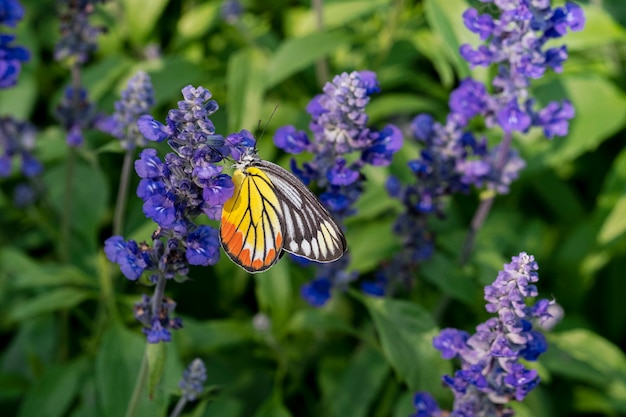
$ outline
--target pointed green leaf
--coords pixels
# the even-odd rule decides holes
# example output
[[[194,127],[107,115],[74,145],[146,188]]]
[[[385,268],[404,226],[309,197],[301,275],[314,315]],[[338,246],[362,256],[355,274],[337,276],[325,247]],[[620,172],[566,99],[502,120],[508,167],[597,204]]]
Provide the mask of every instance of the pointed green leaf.
[[[529,165],[529,169],[538,168],[547,165],[557,167],[574,160],[584,153],[595,149],[626,124],[626,114],[622,110],[626,105],[626,96],[607,79],[596,74],[590,73],[582,75],[565,75],[544,84],[534,90],[535,94],[544,105],[551,101],[556,100],[569,99],[572,103],[576,113],[575,117],[570,123],[570,131],[567,137],[547,140],[540,132],[519,144],[524,149],[524,155],[531,155],[534,159],[527,158]]]
[[[365,417],[381,389],[390,370],[389,366],[380,352],[364,344],[352,357],[336,389],[331,397],[327,399],[329,408],[332,416],[337,417],[349,416],[354,417]]]
[[[345,34],[336,32],[318,32],[302,37],[289,39],[282,43],[280,47],[272,57],[268,65],[267,74],[267,80],[264,86],[268,89],[272,87],[298,72],[312,65],[317,61],[324,58],[347,42],[347,38]]]
[[[433,0],[426,0],[425,6],[426,17],[431,28],[443,39],[442,45],[442,50],[450,61],[454,63],[460,78],[464,78],[470,75],[469,67],[467,63],[459,54],[459,50],[463,40],[474,38],[474,43],[478,40],[477,36],[469,32],[463,25],[462,14],[467,8],[467,3],[462,0],[448,0],[444,2]]]
[[[432,338],[437,335],[438,331],[430,314],[418,305],[407,301],[363,296],[357,293],[353,293],[367,308],[373,320],[383,351],[388,362],[394,370],[399,379],[407,384],[412,391],[425,390],[436,396],[440,395],[444,390],[441,386],[441,377],[450,371],[450,362],[442,360],[439,353],[432,345]]]
[[[152,0],[148,2],[141,0],[123,0],[124,14],[128,30],[128,34],[135,44],[143,44],[145,41],[155,29],[155,25],[159,22],[159,18],[167,5],[168,0]]]
[[[358,0],[347,0],[349,1],[331,2],[325,2],[322,11],[322,19],[325,30],[336,28],[341,28],[360,19],[363,19],[372,14],[377,12],[382,13],[390,11],[392,7],[398,7],[389,0],[370,0],[366,1]],[[291,8],[289,12],[287,27],[287,31],[290,35],[297,36],[303,36],[316,31],[317,27],[315,11],[308,8],[303,10]]]
[[[49,191],[50,198],[59,214],[65,210],[66,198],[71,198],[72,203],[71,210],[72,230],[84,238],[85,242],[90,243],[91,249],[96,250],[97,231],[104,215],[109,195],[108,184],[101,170],[93,166],[88,166],[79,161],[74,167],[71,193],[71,197],[66,196],[65,186],[66,182],[66,165],[57,166],[45,171],[43,179]],[[83,244],[82,251],[86,249]]]
[[[250,48],[235,52],[231,56],[228,63],[227,81],[228,93],[228,132],[234,132],[243,129],[253,130],[256,126],[261,117],[262,101],[265,90],[267,62],[262,53],[256,49]]]
[[[286,324],[290,317],[293,308],[294,292],[291,280],[290,269],[290,263],[286,260],[282,260],[272,267],[271,269],[264,273],[254,275],[256,283],[256,292],[261,311],[268,315],[271,320],[273,329],[281,329]]]
[[[33,387],[26,395],[21,405],[18,417],[57,417],[65,416],[71,405],[80,391],[81,386],[80,382],[84,375],[88,370],[90,361],[86,357],[82,357],[68,364],[60,365],[55,365],[48,369],[40,379],[38,379]]]
[[[102,416],[124,416],[126,412],[141,366],[146,348],[146,339],[138,333],[130,331],[118,325],[110,327],[104,336],[99,350],[96,356],[95,368],[99,410]],[[155,396],[151,401],[145,388],[140,394],[138,406],[134,415],[139,416],[162,416],[167,406],[161,396]]]
[[[622,150],[618,156],[616,157],[606,178],[601,195],[598,200],[599,212],[598,214],[605,217],[602,225],[599,231],[597,239],[600,245],[605,245],[618,239],[626,233],[626,192],[626,150]]]
[[[13,306],[9,313],[9,320],[16,321],[21,321],[44,313],[48,313],[59,310],[72,308],[78,305],[87,299],[97,297],[97,293],[88,290],[77,288],[68,287],[64,288],[52,289],[41,293],[27,300],[23,300]]]
[[[166,348],[167,348],[165,343],[148,343],[146,350],[146,357],[148,364],[148,392],[150,397],[154,396],[155,387],[161,380],[165,366],[166,355],[167,353]]]
[[[626,385],[626,356],[621,349],[594,332],[584,329],[576,329],[547,335],[550,348],[541,361],[544,366],[553,372],[594,384],[598,387],[605,388],[615,384]]]
[[[257,411],[254,415],[254,417],[291,417],[292,415],[284,405],[278,395],[276,394],[261,405]]]

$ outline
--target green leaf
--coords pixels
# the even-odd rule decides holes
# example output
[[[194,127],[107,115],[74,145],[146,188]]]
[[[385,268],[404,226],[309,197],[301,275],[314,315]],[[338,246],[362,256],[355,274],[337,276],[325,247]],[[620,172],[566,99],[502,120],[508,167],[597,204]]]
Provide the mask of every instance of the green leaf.
[[[326,332],[333,331],[340,331],[348,334],[359,335],[359,332],[343,319],[333,314],[332,311],[324,309],[308,308],[296,311],[292,316],[288,328],[289,332],[298,333],[303,331],[312,332],[317,332],[322,331]]]
[[[327,399],[331,415],[337,417],[349,416],[354,417],[365,417],[383,385],[389,372],[389,367],[380,352],[365,344],[353,355],[333,395]]]
[[[411,117],[420,112],[436,113],[441,107],[441,103],[430,98],[426,97],[420,97],[413,94],[395,93],[389,93],[372,99],[367,108],[367,114],[369,115],[371,122],[384,121],[393,116],[407,115]]]
[[[400,380],[406,383],[412,391],[425,390],[436,396],[442,395],[444,390],[441,384],[441,376],[450,372],[450,363],[442,359],[432,345],[432,340],[438,331],[430,314],[418,305],[407,301],[382,298],[367,297],[354,292],[354,296],[360,299],[367,308],[372,318],[381,343],[384,355]]]
[[[278,396],[278,394],[276,394],[262,404],[254,415],[254,417],[291,417],[292,415],[284,405],[281,400]]]
[[[626,32],[622,26],[614,20],[611,14],[600,5],[592,4],[587,5],[583,4],[578,4],[583,9],[585,17],[585,25],[584,30],[577,32],[569,32],[564,39],[556,39],[545,47],[550,47],[559,46],[566,42],[568,51],[581,50],[590,50],[598,48],[605,45],[612,45],[616,42],[624,42],[626,39]]]
[[[346,238],[348,245],[348,250],[351,258],[350,263],[350,268],[362,273],[372,270],[379,266],[381,262],[390,258],[393,253],[397,252],[400,244],[396,236],[391,232],[394,220],[392,217],[381,219],[374,223],[368,223],[364,225],[359,223],[351,223],[346,233]]]
[[[561,166],[577,158],[584,153],[595,149],[603,142],[625,125],[626,115],[621,109],[626,108],[626,96],[610,82],[606,79],[595,74],[590,73],[585,75],[564,75],[558,79],[542,85],[534,90],[535,94],[544,105],[551,100],[560,100],[566,98],[572,102],[577,115],[571,123],[569,136],[562,138],[555,138],[549,141],[539,134],[520,143],[526,155],[530,155],[533,159],[529,161],[529,169],[549,165],[555,167]]]
[[[33,380],[35,376],[34,372],[49,364],[53,364],[58,358],[58,347],[60,344],[59,326],[58,321],[53,315],[43,315],[27,320],[21,323],[12,337],[8,345],[4,349],[1,357],[2,363],[1,367],[3,372],[9,373],[20,376],[29,380]]]
[[[473,36],[477,37],[464,28],[462,21],[462,13],[466,10],[468,6],[466,2],[462,0],[448,0],[444,2],[435,0],[427,0],[425,3],[425,9],[426,17],[430,26],[443,40],[441,47],[449,60],[454,63],[460,78],[464,78],[470,75],[469,67],[466,61],[460,56],[459,51],[461,44],[460,39],[467,39]]]
[[[238,131],[244,128],[253,130],[261,116],[262,102],[266,86],[266,72],[267,64],[266,59],[260,51],[252,48],[248,48],[233,53],[228,62],[227,78],[228,96],[228,132]]]
[[[146,348],[146,357],[148,365],[148,392],[150,397],[153,397],[156,385],[160,382],[164,372],[167,349],[166,343],[149,343]]]
[[[553,372],[593,384],[602,389],[615,389],[619,386],[624,387],[626,383],[626,357],[621,349],[599,335],[585,329],[575,329],[569,331],[547,334],[550,348],[541,361],[544,366]]]
[[[198,321],[186,316],[184,319],[185,332],[175,332],[174,337],[177,345],[180,349],[182,353],[188,356],[198,352],[207,353],[214,352],[218,350],[231,348],[239,344],[247,343],[255,340],[255,333],[250,319],[229,319],[205,321]]]
[[[599,214],[605,218],[598,233],[597,241],[601,245],[605,245],[617,240],[626,233],[626,201],[626,150],[622,150],[615,159],[604,183],[602,191],[598,200]]]
[[[90,287],[94,287],[94,280],[82,272],[79,268],[69,265],[40,264],[16,248],[6,247],[0,250],[0,272],[8,274],[11,279],[11,287],[17,289],[39,288],[43,286],[69,285]]]
[[[446,294],[452,297],[470,304],[475,300],[475,296],[478,292],[476,283],[472,279],[470,275],[459,268],[456,261],[449,258],[444,254],[436,251],[432,258],[422,263],[420,269],[421,275],[428,281],[439,288]]]
[[[178,21],[176,33],[178,45],[204,36],[215,24],[218,21],[220,4],[217,2],[211,2],[207,3],[200,3],[185,12]]]
[[[347,39],[345,34],[337,32],[318,32],[302,37],[289,39],[282,43],[279,49],[275,52],[267,66],[267,78],[265,86],[268,89],[272,87],[298,72],[312,65],[317,61],[325,57],[346,43]]]
[[[269,316],[271,320],[273,329],[282,329],[287,323],[291,315],[293,308],[294,293],[290,271],[290,266],[289,262],[283,261],[279,262],[266,272],[254,275],[256,283],[256,294],[260,310]]]
[[[194,417],[213,417],[217,416],[224,417],[239,417],[243,415],[244,406],[240,399],[235,397],[231,397],[224,395],[220,395],[220,396],[208,404],[204,413],[191,415]]]
[[[38,380],[30,391],[26,395],[21,405],[18,417],[50,417],[65,416],[68,410],[81,388],[80,382],[84,375],[88,369],[90,361],[85,357],[81,357],[70,363],[62,365],[56,365],[46,370],[43,376]]]
[[[102,416],[124,416],[132,394],[146,348],[145,338],[118,325],[114,325],[109,328],[105,334],[95,360],[95,369],[99,411]],[[161,396],[157,396],[151,401],[146,390],[140,394],[140,399],[135,416],[159,416],[164,414],[166,406]]]
[[[74,172],[71,193],[72,208],[71,208],[72,230],[84,238],[85,242],[89,243],[88,247],[81,247],[83,252],[87,249],[96,250],[97,246],[96,242],[97,232],[105,211],[109,193],[108,184],[100,169],[77,162],[74,168]],[[65,209],[66,193],[65,187],[66,165],[60,165],[45,171],[43,179],[49,191],[50,198],[58,213],[62,213]]]
[[[322,11],[322,19],[325,30],[336,28],[342,28],[373,13],[380,12],[386,12],[392,6],[390,0],[371,0],[367,1],[355,0],[347,0],[349,1],[329,2],[325,2]],[[287,18],[287,26],[286,31],[291,35],[295,37],[307,35],[317,30],[317,26],[315,12],[309,8],[305,9],[294,9],[292,8]]]
[[[196,87],[200,84],[206,82],[206,71],[196,63],[192,62],[183,56],[178,54],[174,55],[167,55],[160,59],[149,61],[143,65],[134,67],[134,71],[141,70],[148,72],[151,78],[155,94],[156,102],[156,106],[168,105],[165,108],[171,108],[172,104],[182,99],[181,90],[188,85],[192,85]],[[218,83],[222,80],[212,80],[212,82]]]
[[[154,29],[168,2],[167,0],[151,0],[149,3],[142,0],[123,0],[124,14],[128,30],[128,34],[135,44],[143,45]]]
[[[36,295],[26,300],[22,300],[14,305],[10,311],[8,316],[10,321],[21,321],[42,314],[64,309],[70,309],[78,305],[87,299],[97,297],[97,293],[83,289],[69,287],[65,288],[51,289]]]
[[[85,68],[83,77],[84,83],[88,88],[89,94],[89,98],[94,101],[98,101],[107,94],[114,93],[116,101],[120,97],[116,91],[118,80],[132,67],[132,61],[126,59],[119,56],[109,56]]]

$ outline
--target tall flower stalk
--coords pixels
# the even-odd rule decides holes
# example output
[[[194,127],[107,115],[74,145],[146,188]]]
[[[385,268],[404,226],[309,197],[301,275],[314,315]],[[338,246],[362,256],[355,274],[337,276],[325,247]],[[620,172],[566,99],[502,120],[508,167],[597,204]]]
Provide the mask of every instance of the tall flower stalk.
[[[167,281],[174,279],[181,281],[186,280],[190,265],[206,266],[215,264],[219,258],[219,232],[209,225],[197,224],[196,218],[203,214],[215,221],[219,218],[222,206],[232,195],[234,188],[231,178],[222,173],[224,166],[219,163],[229,156],[237,158],[245,148],[254,145],[254,140],[249,131],[231,135],[226,138],[216,133],[210,117],[220,108],[206,88],[187,86],[181,91],[184,99],[178,102],[178,108],[169,111],[164,125],[149,115],[139,117],[137,127],[146,140],[158,142],[166,141],[172,150],[161,159],[154,148],[145,148],[135,162],[135,171],[141,179],[136,194],[144,201],[143,211],[147,218],[151,219],[158,225],[152,236],[152,244],[131,240],[127,241],[121,236],[115,235],[105,241],[105,251],[107,258],[118,265],[126,278],[135,282],[142,276],[155,286],[152,297],[145,295],[134,307],[135,316],[142,325],[148,343],[171,342],[171,331],[182,327],[182,319],[171,317],[177,304],[164,295]],[[143,366],[137,380],[135,393],[143,390],[148,370]]]
[[[128,81],[127,87],[121,94],[121,99],[115,103],[115,114],[98,122],[98,128],[119,139],[122,147],[125,151],[115,209],[113,224],[113,235],[119,235],[123,233],[124,217],[133,158],[136,147],[144,147],[148,142],[139,131],[137,124],[139,117],[148,114],[155,102],[154,92],[150,78],[147,73],[140,71]]]
[[[56,46],[54,56],[56,60],[69,66],[71,79],[70,86],[66,88],[61,101],[56,107],[56,116],[67,133],[68,154],[66,162],[64,205],[61,226],[60,256],[66,262],[69,258],[73,196],[73,186],[76,157],[75,148],[83,145],[83,131],[94,126],[98,117],[93,104],[89,102],[87,90],[83,88],[82,82],[81,69],[97,47],[97,38],[104,28],[92,26],[89,21],[89,17],[94,11],[96,4],[102,3],[106,0],[61,0],[60,5],[61,9],[60,16],[61,23],[60,27],[61,37]]]
[[[442,358],[460,361],[460,368],[452,375],[446,375],[442,378],[443,384],[453,391],[454,401],[449,417],[472,417],[477,416],[492,417],[513,416],[514,412],[508,404],[512,401],[522,401],[541,381],[536,370],[528,368],[522,361],[536,361],[547,349],[547,340],[537,328],[548,330],[558,323],[563,315],[562,308],[553,301],[541,299],[530,305],[525,302],[537,296],[538,266],[532,255],[522,252],[501,270],[493,283],[484,288],[484,297],[487,311],[495,316],[477,326],[475,334],[452,328],[443,329],[433,340],[434,347],[441,352]],[[418,392],[413,400],[417,412],[410,417],[436,417],[444,415],[435,401],[427,392]]]
[[[475,49],[468,45],[461,46],[459,54],[473,66],[494,66],[496,75],[491,82],[490,89],[481,82],[471,78],[464,79],[450,95],[449,104],[450,111],[444,123],[437,122],[428,114],[417,115],[411,125],[414,139],[422,145],[420,157],[408,164],[416,180],[415,184],[404,186],[395,177],[389,180],[387,186],[390,194],[403,202],[405,209],[393,228],[403,241],[403,249],[381,275],[382,285],[388,285],[398,281],[408,281],[418,263],[430,257],[434,248],[434,236],[427,226],[431,216],[444,217],[447,198],[456,193],[467,193],[472,186],[484,190],[480,204],[472,221],[461,256],[461,263],[465,265],[470,255],[475,237],[488,214],[496,195],[507,193],[510,185],[519,175],[525,164],[511,144],[515,133],[527,133],[533,126],[542,129],[547,139],[568,134],[569,121],[574,115],[573,106],[566,100],[550,103],[540,109],[529,91],[532,80],[540,78],[550,69],[560,73],[567,56],[567,46],[546,48],[547,41],[565,35],[568,29],[575,31],[583,29],[584,19],[581,8],[571,2],[561,8],[552,8],[549,0],[480,0],[485,3],[493,3],[493,14],[481,14],[471,7],[462,15],[466,27],[486,42]],[[471,131],[470,122],[479,116],[487,128],[499,128],[503,139],[492,147],[488,146],[485,137]]]
[[[361,172],[365,165],[384,166],[389,164],[393,155],[402,146],[402,136],[399,129],[393,125],[387,125],[381,131],[368,127],[368,117],[365,111],[371,95],[381,90],[375,73],[366,71],[338,74],[323,87],[324,93],[313,98],[307,106],[307,111],[311,116],[309,127],[312,133],[312,138],[305,132],[297,129],[293,126],[286,126],[278,128],[273,139],[276,145],[288,153],[298,154],[306,151],[314,155],[313,160],[304,164],[301,169],[292,159],[291,170],[306,184],[313,184],[321,190],[320,199],[340,224],[348,217],[355,213],[354,205],[363,192],[364,178]],[[313,306],[323,306],[330,297],[332,288],[345,288],[347,284],[357,278],[356,274],[345,272],[349,261],[349,254],[345,254],[339,261],[318,265],[315,279],[301,288],[301,295]]]

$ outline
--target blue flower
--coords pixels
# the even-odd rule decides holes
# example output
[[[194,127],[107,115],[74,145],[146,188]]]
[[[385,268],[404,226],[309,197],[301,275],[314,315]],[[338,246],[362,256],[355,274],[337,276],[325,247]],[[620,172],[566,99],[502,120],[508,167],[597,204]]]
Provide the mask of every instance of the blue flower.
[[[164,166],[162,161],[157,155],[157,150],[150,148],[146,148],[140,154],[140,159],[135,161],[134,167],[136,172],[140,178],[149,179],[155,179],[164,175]]]
[[[114,236],[106,239],[104,250],[107,257],[111,262],[118,263],[124,276],[130,280],[137,280],[147,268],[151,267],[153,263],[150,258],[150,255],[145,251],[146,247],[143,245],[139,246],[135,241],[131,240],[127,242],[120,236]]]
[[[150,115],[143,115],[138,118],[137,123],[137,127],[139,131],[147,140],[155,142],[161,142],[166,139],[170,137],[171,133],[170,129],[168,127],[157,121]]]
[[[11,27],[15,27],[18,22],[23,18],[24,14],[24,9],[22,5],[16,0],[2,0],[0,3],[0,24],[5,25]]]
[[[310,142],[306,132],[297,130],[294,126],[285,126],[276,130],[274,137],[275,144],[286,152],[292,154],[297,154],[309,150]]]
[[[187,247],[186,254],[187,259],[190,265],[214,265],[219,259],[219,241],[218,232],[214,229],[208,226],[199,226],[197,229],[187,235],[186,246]]]
[[[301,287],[301,296],[311,305],[315,307],[321,307],[330,299],[332,284],[328,278],[317,278]]]
[[[69,146],[78,147],[83,144],[83,130],[98,126],[104,116],[97,112],[94,104],[89,101],[87,90],[81,88],[76,91],[73,87],[67,87],[62,98],[60,103],[56,106],[55,115],[57,119],[67,132],[67,142]]]
[[[43,166],[39,160],[33,155],[36,145],[36,133],[35,129],[30,123],[17,120],[11,117],[0,117],[0,177],[8,177],[11,173],[12,161],[18,159],[21,164],[21,172],[27,177],[33,177],[40,174],[43,170]]]
[[[170,342],[172,336],[171,331],[182,328],[182,320],[179,318],[174,318],[170,317],[176,308],[176,303],[168,297],[163,297],[161,302],[157,307],[156,314],[152,309],[152,298],[143,294],[141,302],[135,303],[133,307],[135,318],[144,326],[142,330],[146,336],[148,343]]]
[[[0,34],[0,89],[2,89],[14,86],[17,82],[18,77],[21,70],[21,64],[28,61],[30,59],[30,55],[27,49],[19,46],[10,46],[15,37],[12,35],[4,34]]]
[[[441,416],[441,412],[438,405],[434,399],[429,393],[425,392],[418,392],[414,395],[413,404],[416,409],[416,413],[411,415],[410,417],[437,417]]]

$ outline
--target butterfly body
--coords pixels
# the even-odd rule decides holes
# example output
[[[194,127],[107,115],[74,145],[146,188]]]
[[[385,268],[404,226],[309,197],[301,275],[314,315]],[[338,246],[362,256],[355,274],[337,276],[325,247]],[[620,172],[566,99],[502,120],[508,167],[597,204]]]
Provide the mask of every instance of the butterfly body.
[[[222,246],[229,257],[247,271],[254,273],[266,270],[276,263],[282,254],[282,250],[319,262],[329,262],[339,259],[347,249],[346,240],[340,228],[316,196],[301,182],[294,175],[277,165],[260,159],[253,149],[242,156],[241,161],[235,165],[236,170],[233,176],[234,194],[223,206],[220,233]]]

